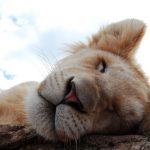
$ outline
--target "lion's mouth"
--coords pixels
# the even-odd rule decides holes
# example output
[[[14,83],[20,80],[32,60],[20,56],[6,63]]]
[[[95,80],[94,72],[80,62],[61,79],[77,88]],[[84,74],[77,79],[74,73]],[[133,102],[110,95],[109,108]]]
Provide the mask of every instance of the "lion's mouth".
[[[66,92],[64,98],[61,103],[66,104],[81,112],[84,112],[84,108],[79,98],[78,98],[75,82],[71,81],[70,81],[67,86],[66,88]]]
[[[85,112],[84,109],[83,105],[79,97],[78,96],[77,90],[76,87],[77,89],[75,82],[74,83],[73,78],[70,78],[70,79],[66,85],[66,87],[64,95],[61,101],[57,104],[55,104],[51,103],[53,105],[56,107],[61,104],[64,104],[70,106],[78,111],[83,112]],[[51,100],[48,100],[46,96],[38,89],[38,95],[44,100],[49,103],[51,102],[49,101]]]

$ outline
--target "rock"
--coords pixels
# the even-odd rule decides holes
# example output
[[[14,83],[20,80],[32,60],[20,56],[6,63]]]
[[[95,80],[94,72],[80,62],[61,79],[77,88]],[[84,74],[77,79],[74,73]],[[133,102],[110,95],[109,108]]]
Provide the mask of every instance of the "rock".
[[[69,143],[65,144],[60,142],[53,142],[44,140],[43,138],[36,134],[36,132],[28,127],[19,126],[1,125],[0,126],[0,150],[51,150],[63,150],[61,149],[70,150],[149,150],[150,148],[150,139],[148,136],[136,135],[130,135],[110,136],[104,136],[96,134],[94,135],[89,135],[82,138],[78,141],[73,141]]]

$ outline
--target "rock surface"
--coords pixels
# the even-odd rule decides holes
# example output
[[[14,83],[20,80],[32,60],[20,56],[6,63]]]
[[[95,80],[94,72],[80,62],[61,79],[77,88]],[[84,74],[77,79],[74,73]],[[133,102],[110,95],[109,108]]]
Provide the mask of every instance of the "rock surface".
[[[37,135],[35,131],[29,128],[21,126],[0,125],[0,150],[51,150],[60,150],[64,149],[65,150],[150,150],[150,137],[146,136],[138,135],[133,135],[113,136],[102,136],[97,134],[95,135],[91,135],[84,137],[79,141],[75,142],[71,142],[67,144],[64,144],[60,142],[54,142],[46,141],[41,137]]]

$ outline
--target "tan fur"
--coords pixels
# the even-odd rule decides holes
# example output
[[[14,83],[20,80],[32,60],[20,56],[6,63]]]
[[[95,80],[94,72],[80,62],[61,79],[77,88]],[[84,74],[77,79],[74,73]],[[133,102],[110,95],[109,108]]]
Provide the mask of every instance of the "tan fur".
[[[150,99],[150,88],[148,82],[143,73],[133,60],[134,60],[134,53],[140,42],[145,32],[145,24],[141,21],[133,19],[130,19],[108,25],[102,29],[96,34],[89,39],[88,43],[80,43],[70,48],[73,53],[69,56],[56,63],[60,67],[56,67],[39,85],[37,84],[27,83],[26,86],[20,85],[2,93],[0,96],[0,123],[14,123],[29,124],[41,135],[47,139],[52,140],[60,140],[65,142],[69,140],[75,140],[86,134],[92,133],[109,134],[118,134],[129,133],[135,131],[139,133],[150,133],[150,107],[149,103]],[[72,95],[72,98],[68,98],[70,94]]]
[[[0,124],[19,124],[23,125],[27,123],[24,122],[27,122],[25,117],[24,106],[24,98],[29,90],[31,89],[29,88],[35,88],[36,85],[37,87],[37,83],[35,82],[26,82],[11,88],[12,89],[4,90],[2,91],[0,95]]]
[[[139,44],[139,43],[145,32],[145,24],[142,23],[144,22],[133,20],[128,19],[126,20],[112,24],[109,25],[105,27],[96,34],[91,37],[93,38],[90,38],[88,44],[81,43],[81,42],[72,46],[72,52],[76,52],[81,49],[84,48],[91,47],[89,48],[100,49],[106,51],[108,51],[118,55],[120,55],[126,58],[129,58]]]

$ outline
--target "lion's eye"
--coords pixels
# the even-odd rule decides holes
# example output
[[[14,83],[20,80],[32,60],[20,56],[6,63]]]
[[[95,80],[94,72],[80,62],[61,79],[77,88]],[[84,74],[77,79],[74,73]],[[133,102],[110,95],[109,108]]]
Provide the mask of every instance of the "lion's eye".
[[[103,60],[102,60],[100,65],[99,68],[99,69],[101,73],[105,73],[107,68],[106,62]]]

